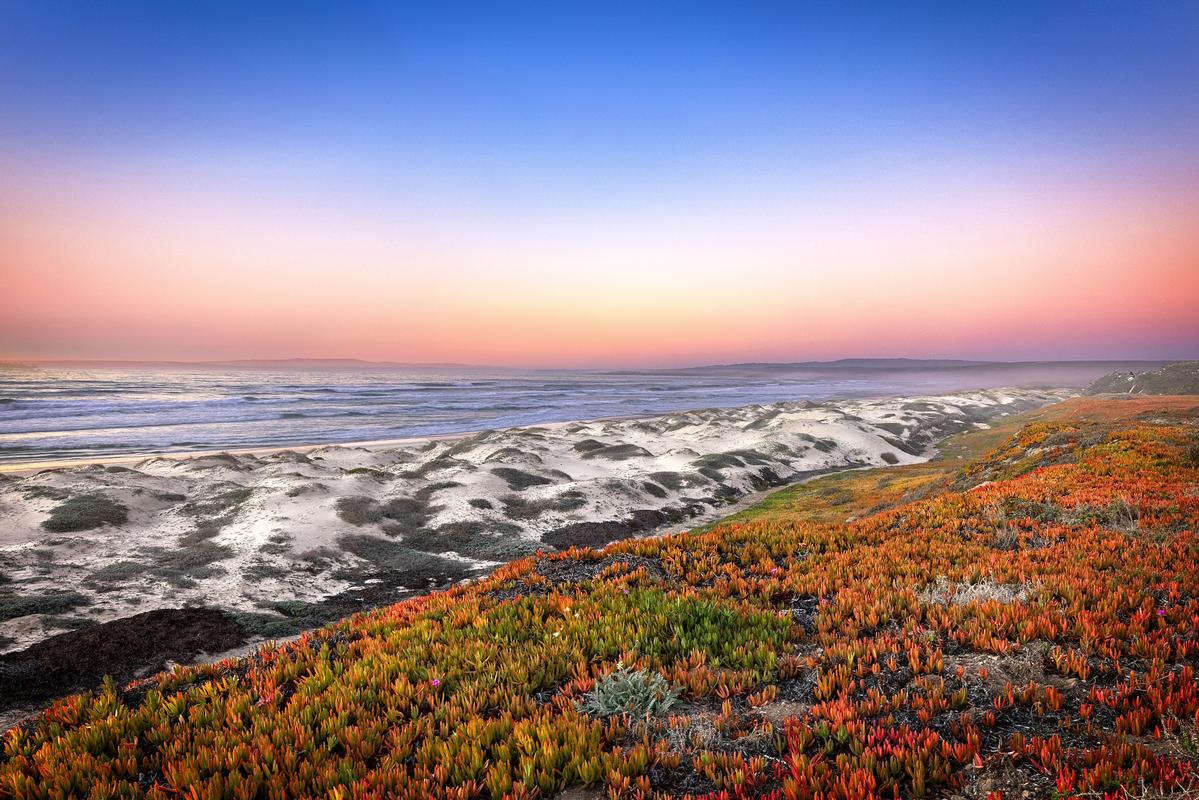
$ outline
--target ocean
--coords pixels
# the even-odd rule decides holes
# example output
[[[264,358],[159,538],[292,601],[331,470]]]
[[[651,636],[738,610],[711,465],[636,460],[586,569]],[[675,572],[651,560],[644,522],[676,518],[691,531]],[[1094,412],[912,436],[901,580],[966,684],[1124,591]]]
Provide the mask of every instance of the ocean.
[[[831,398],[926,394],[1004,384],[1005,377],[967,371],[910,369],[797,371],[767,367],[681,371],[531,371],[443,368],[282,369],[186,367],[122,368],[10,367],[0,369],[0,465],[130,455],[372,441],[581,419],[654,414],[690,409]],[[1101,374],[1104,368],[1096,366],[1085,372]]]

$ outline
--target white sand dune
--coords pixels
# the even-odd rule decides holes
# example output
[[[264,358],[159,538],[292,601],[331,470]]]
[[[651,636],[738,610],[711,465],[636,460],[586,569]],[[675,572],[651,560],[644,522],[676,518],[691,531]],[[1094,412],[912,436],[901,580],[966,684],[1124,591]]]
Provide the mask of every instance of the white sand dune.
[[[482,432],[472,436],[386,447],[333,446],[263,455],[206,455],[186,459],[150,458],[133,466],[93,465],[48,470],[19,478],[0,478],[0,650],[15,650],[63,630],[154,609],[204,604],[272,618],[306,603],[381,587],[416,591],[479,574],[499,562],[571,544],[593,545],[713,516],[741,497],[821,470],[924,461],[936,440],[949,433],[1065,398],[1068,392],[1008,389],[927,398],[788,403],[674,413],[652,418],[590,421]],[[99,495],[126,508],[126,521],[82,530],[53,532],[43,527],[54,509],[70,502],[86,511]]]

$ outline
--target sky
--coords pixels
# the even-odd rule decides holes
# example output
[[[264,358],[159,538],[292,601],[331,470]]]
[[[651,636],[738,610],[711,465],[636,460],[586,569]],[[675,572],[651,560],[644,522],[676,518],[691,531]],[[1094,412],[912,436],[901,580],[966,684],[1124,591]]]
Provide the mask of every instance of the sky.
[[[1199,4],[1193,2],[881,3],[230,3],[4,0],[0,4],[0,359],[124,359],[337,358],[530,366],[643,366],[895,356],[1010,360],[1199,357]]]

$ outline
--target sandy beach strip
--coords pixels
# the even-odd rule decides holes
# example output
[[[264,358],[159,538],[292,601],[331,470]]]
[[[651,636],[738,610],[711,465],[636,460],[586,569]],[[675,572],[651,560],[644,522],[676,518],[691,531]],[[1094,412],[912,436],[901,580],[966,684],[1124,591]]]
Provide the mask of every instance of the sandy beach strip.
[[[533,427],[553,429],[576,424],[581,420],[569,420],[496,428],[482,428],[409,437],[370,440],[338,441],[241,448],[215,448],[179,451],[134,453],[117,456],[97,456],[0,463],[0,475],[15,477],[32,475],[45,470],[60,469],[93,465],[107,465],[123,466],[134,465],[153,458],[185,460],[221,454],[258,457],[287,452],[306,453],[326,447],[341,447],[380,450],[421,446],[433,442],[450,442],[494,431],[504,432]],[[637,415],[611,416],[586,420],[586,422],[602,423],[641,419],[652,419],[655,415]]]

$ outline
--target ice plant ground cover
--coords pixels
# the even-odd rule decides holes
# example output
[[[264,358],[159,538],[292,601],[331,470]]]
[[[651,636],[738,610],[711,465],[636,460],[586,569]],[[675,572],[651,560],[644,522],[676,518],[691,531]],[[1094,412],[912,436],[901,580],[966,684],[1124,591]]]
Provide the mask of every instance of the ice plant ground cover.
[[[1193,398],[1066,401],[1023,427],[965,434],[939,462],[834,476],[783,492],[761,507],[703,532],[614,543],[602,551],[578,550],[508,564],[484,581],[363,614],[248,658],[177,670],[136,684],[68,698],[6,736],[0,762],[0,795],[20,797],[287,798],[533,798],[584,785],[614,797],[918,797],[1028,790],[1039,796],[1165,795],[1199,788],[1199,637],[1199,402]],[[661,715],[588,717],[578,701],[617,668],[657,672],[680,695]]]

